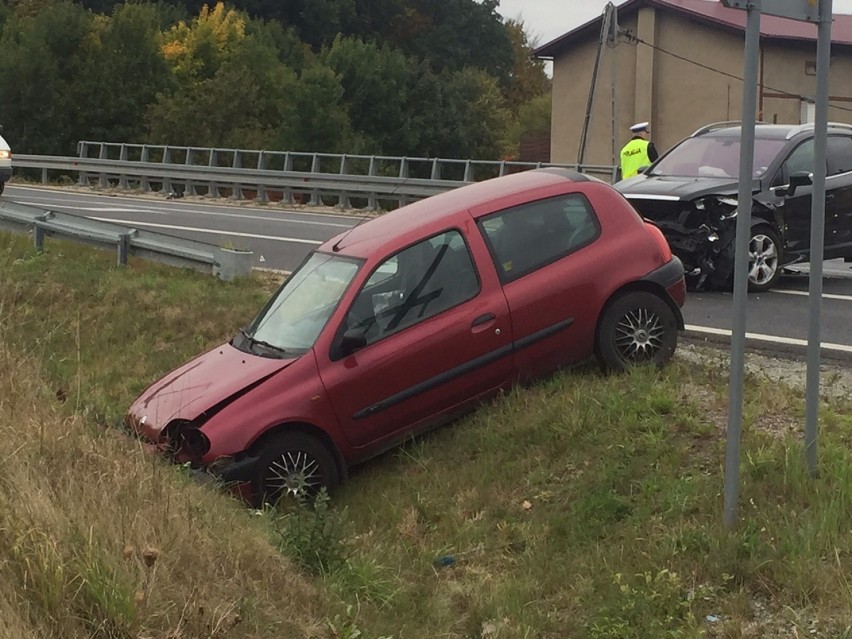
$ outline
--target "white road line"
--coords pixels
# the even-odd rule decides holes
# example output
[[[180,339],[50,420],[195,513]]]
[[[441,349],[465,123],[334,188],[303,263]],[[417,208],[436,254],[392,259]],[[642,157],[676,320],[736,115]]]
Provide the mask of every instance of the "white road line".
[[[244,233],[173,225],[160,224],[130,220],[126,220],[97,217],[92,216],[91,219],[108,222],[120,223],[126,225],[188,231],[193,232],[219,235],[241,237],[263,239],[275,241],[315,245],[319,245],[324,242],[305,239]]]
[[[284,219],[276,217],[215,212],[206,210],[198,211],[181,210],[181,214],[189,214],[235,218],[243,220],[252,220],[276,222],[286,222],[286,223],[345,228],[350,228],[355,225],[321,221]],[[77,210],[101,213],[135,213],[139,212],[160,215],[172,215],[176,212],[169,210],[159,210],[142,207],[104,207],[96,205],[86,206],[74,206],[62,204],[60,209]],[[50,207],[42,203],[27,201],[19,201],[19,203],[33,206]]]
[[[806,297],[810,295],[807,291],[785,290],[775,289],[771,292],[789,295],[804,296]],[[823,293],[821,298],[848,301],[852,301],[852,296],[848,295],[834,294],[829,294]]]
[[[784,345],[807,347],[808,343],[807,340],[746,332],[746,339]],[[732,334],[731,330],[691,325],[686,325],[685,330],[698,333],[712,335],[730,337]],[[840,344],[821,342],[821,349],[829,351],[834,351],[848,354],[852,353],[852,346]]]

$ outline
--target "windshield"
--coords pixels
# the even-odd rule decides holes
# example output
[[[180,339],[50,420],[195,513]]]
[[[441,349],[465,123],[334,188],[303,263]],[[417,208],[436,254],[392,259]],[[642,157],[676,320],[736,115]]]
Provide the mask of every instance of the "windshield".
[[[689,138],[673,149],[654,166],[650,174],[657,176],[739,178],[740,137],[701,136],[693,138]],[[760,178],[765,174],[769,166],[781,151],[785,144],[784,139],[756,139],[754,146],[753,177]]]
[[[304,351],[311,348],[360,266],[360,262],[349,258],[321,253],[314,253],[296,270],[255,319],[245,333],[246,337],[257,343],[287,352]]]

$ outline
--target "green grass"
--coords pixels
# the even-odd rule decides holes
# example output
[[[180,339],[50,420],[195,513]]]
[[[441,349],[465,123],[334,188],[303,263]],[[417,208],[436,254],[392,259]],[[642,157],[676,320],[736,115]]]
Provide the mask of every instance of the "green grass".
[[[35,255],[27,238],[0,234],[0,454],[7,464],[0,482],[0,622],[16,637],[330,637],[461,638],[852,637],[852,403],[843,395],[825,396],[820,409],[820,477],[809,478],[801,444],[805,394],[752,372],[746,376],[739,526],[728,532],[721,525],[728,371],[722,354],[696,361],[679,356],[664,371],[640,370],[609,378],[586,366],[508,393],[451,426],[432,431],[355,469],[346,485],[312,509],[255,513],[146,454],[108,428],[147,384],[193,355],[220,342],[249,320],[272,290],[273,283],[258,277],[227,284],[208,276],[134,261],[125,269],[114,267],[112,255],[57,242]]]

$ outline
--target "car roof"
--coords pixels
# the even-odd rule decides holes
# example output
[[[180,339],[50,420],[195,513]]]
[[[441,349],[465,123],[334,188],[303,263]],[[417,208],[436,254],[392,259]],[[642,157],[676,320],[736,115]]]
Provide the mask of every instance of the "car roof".
[[[798,125],[790,124],[777,124],[755,123],[755,136],[760,139],[774,139],[781,140],[790,139],[803,133],[812,134],[815,126],[811,123]],[[715,125],[708,125],[694,132],[690,137],[741,137],[741,126],[737,123],[719,123]],[[852,135],[852,125],[842,123],[830,122],[827,127],[830,132],[835,133],[841,132]]]
[[[525,171],[466,185],[407,205],[362,223],[322,244],[317,250],[355,257],[367,257],[391,244],[403,246],[419,238],[428,236],[452,225],[453,218],[479,218],[495,209],[488,206],[506,199],[506,206],[512,206],[543,192],[542,197],[546,197],[554,188],[564,187],[572,183],[598,181],[594,178],[575,171],[558,168],[545,168]]]

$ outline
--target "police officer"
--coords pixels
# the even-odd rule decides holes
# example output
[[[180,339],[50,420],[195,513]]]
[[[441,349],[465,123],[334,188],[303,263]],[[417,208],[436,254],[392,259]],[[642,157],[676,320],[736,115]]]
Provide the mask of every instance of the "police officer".
[[[647,166],[657,159],[659,155],[653,143],[649,141],[649,121],[634,124],[629,130],[634,134],[630,141],[623,147],[620,153],[620,159],[621,179],[626,179],[636,175],[640,167]]]

